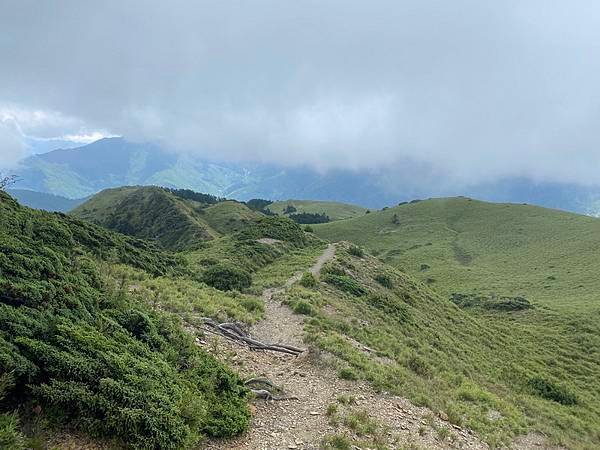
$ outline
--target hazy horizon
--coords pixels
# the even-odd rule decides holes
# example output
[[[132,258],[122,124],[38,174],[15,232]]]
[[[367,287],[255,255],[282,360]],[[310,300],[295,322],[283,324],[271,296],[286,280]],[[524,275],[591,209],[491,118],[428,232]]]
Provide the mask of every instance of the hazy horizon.
[[[105,136],[125,135],[129,140],[156,142],[171,151],[224,161],[268,163],[290,167],[308,167],[321,172],[339,169],[362,171],[394,170],[401,175],[459,188],[511,178],[525,178],[538,182],[600,186],[600,138],[596,125],[600,116],[600,88],[596,80],[600,61],[594,57],[600,42],[600,7],[592,2],[549,3],[540,1],[476,2],[403,1],[399,2],[195,2],[116,2],[62,1],[58,5],[27,1],[5,3],[0,21],[4,32],[0,44],[0,165],[10,167],[36,147],[54,139],[84,144]]]

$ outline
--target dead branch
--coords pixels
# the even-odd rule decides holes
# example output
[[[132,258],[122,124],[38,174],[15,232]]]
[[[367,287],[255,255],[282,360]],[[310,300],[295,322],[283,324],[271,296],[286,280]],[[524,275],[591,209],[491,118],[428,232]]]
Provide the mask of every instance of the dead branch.
[[[299,398],[295,396],[277,396],[266,390],[262,389],[249,389],[254,395],[257,399],[260,399],[268,401],[273,401],[294,400],[299,400]]]
[[[255,378],[251,378],[245,381],[244,383],[247,387],[248,386],[252,384],[261,384],[266,385],[274,389],[280,389],[275,385],[274,385],[272,381],[267,378],[263,377],[257,377]]]
[[[274,344],[264,343],[250,337],[241,327],[234,323],[225,323],[219,324],[212,319],[207,317],[200,318],[207,328],[206,331],[216,333],[235,342],[244,343],[252,350],[267,350],[289,354],[295,356],[297,356],[305,350],[293,346],[281,344]]]

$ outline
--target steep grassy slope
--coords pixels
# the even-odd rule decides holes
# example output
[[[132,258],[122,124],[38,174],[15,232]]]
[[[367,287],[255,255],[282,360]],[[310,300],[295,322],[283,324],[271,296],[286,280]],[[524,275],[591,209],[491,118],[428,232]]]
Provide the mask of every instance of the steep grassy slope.
[[[574,336],[567,333],[574,324],[552,325],[558,329],[544,331],[544,321],[554,321],[552,315],[533,310],[510,313],[495,313],[493,320],[463,310],[422,283],[347,244],[340,244],[335,261],[324,266],[319,284],[306,283],[293,287],[283,300],[298,313],[308,315],[307,340],[336,356],[340,376],[349,379],[365,379],[382,390],[405,396],[447,416],[451,422],[477,430],[491,445],[508,444],[513,436],[537,431],[549,436],[550,440],[574,448],[596,448],[600,438],[600,365],[597,347],[600,343],[597,321],[589,320]],[[529,321],[539,325],[526,326]]]
[[[600,280],[596,275],[600,270],[600,223],[598,219],[528,205],[494,204],[462,198],[429,200],[400,206],[347,221],[316,226],[315,231],[319,236],[332,240],[346,239],[360,244],[384,260],[432,284],[436,289],[445,294],[476,291],[484,294],[523,295],[536,303],[573,310],[599,310],[600,306],[599,296]]]
[[[52,425],[69,426],[94,436],[113,439],[131,448],[153,448],[174,449],[194,447],[203,435],[225,436],[242,432],[250,423],[245,390],[237,376],[197,347],[176,318],[149,306],[152,297],[131,295],[128,276],[133,273],[148,282],[163,278],[201,288],[206,286],[196,281],[182,259],[165,252],[151,244],[106,230],[62,214],[52,214],[22,207],[5,193],[0,192],[0,369],[0,442],[7,448],[18,450],[31,446],[19,435],[18,418],[27,422],[29,432],[36,432],[36,424],[45,421]],[[216,296],[205,301],[209,305],[227,304]],[[241,306],[232,306],[233,310],[245,309]],[[162,293],[162,287],[153,292]]]
[[[519,352],[503,357],[517,362],[516,368],[506,367],[507,372],[520,373],[524,366],[533,374],[533,367],[553,384],[565,384],[577,399],[577,412],[569,405],[557,405],[551,401],[539,402],[535,408],[524,404],[516,397],[515,403],[534,421],[544,418],[551,426],[543,427],[545,432],[555,436],[570,436],[566,441],[592,449],[599,438],[597,430],[590,428],[600,409],[600,320],[600,282],[596,274],[600,268],[600,223],[597,219],[525,205],[493,204],[462,198],[429,200],[400,206],[354,219],[314,227],[317,234],[333,241],[347,239],[362,245],[384,260],[421,280],[446,300],[451,298],[491,333],[490,337]],[[480,353],[482,369],[484,358],[492,359],[500,350],[490,345],[488,351]],[[553,389],[540,382],[539,389],[560,397]],[[588,436],[578,442],[577,434]]]
[[[174,250],[188,249],[193,246],[197,247],[204,242],[218,237],[222,234],[232,232],[257,219],[263,215],[249,209],[239,202],[214,200],[214,204],[203,203],[192,199],[179,197],[176,192],[157,187],[123,187],[103,191],[72,211],[72,215],[122,233],[145,239],[157,240],[163,247]]]
[[[356,217],[359,217],[365,214],[366,208],[354,205],[336,202],[324,201],[298,200],[288,200],[284,201],[278,201],[271,204],[266,208],[272,212],[282,216],[288,206],[293,206],[297,213],[306,213],[319,214],[323,213],[329,217],[331,221]]]
[[[222,234],[229,234],[243,229],[250,224],[255,222],[261,218],[262,214],[251,210],[242,203],[230,200],[220,202],[205,209],[201,210],[203,220],[213,229]]]

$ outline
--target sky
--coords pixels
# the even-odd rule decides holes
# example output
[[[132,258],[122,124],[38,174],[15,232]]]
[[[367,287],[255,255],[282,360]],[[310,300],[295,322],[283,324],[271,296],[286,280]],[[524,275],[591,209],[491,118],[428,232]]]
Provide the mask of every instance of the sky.
[[[82,144],[103,136],[119,135],[135,141],[153,141],[171,150],[218,160],[269,162],[289,166],[307,166],[322,171],[334,169],[368,170],[421,167],[433,178],[466,185],[510,177],[526,177],[534,180],[599,185],[600,177],[600,3],[596,1],[514,0],[492,1],[471,0],[359,1],[298,0],[176,1],[0,0],[0,165],[10,166],[31,151],[31,143],[59,139]]]

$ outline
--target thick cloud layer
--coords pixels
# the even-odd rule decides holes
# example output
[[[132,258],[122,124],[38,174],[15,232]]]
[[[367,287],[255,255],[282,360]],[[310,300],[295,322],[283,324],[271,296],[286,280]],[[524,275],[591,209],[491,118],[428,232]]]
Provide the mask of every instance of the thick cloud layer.
[[[545,180],[600,184],[600,4],[594,1],[510,0],[489,3],[480,0],[300,1],[261,0],[249,1],[62,1],[4,0],[0,17],[0,107],[4,104],[80,121],[77,130],[64,126],[63,135],[98,129],[135,139],[164,142],[169,148],[215,158],[260,160],[293,165],[308,165],[324,170],[334,167],[365,169],[419,165],[446,182],[467,184],[509,176],[522,176]]]

